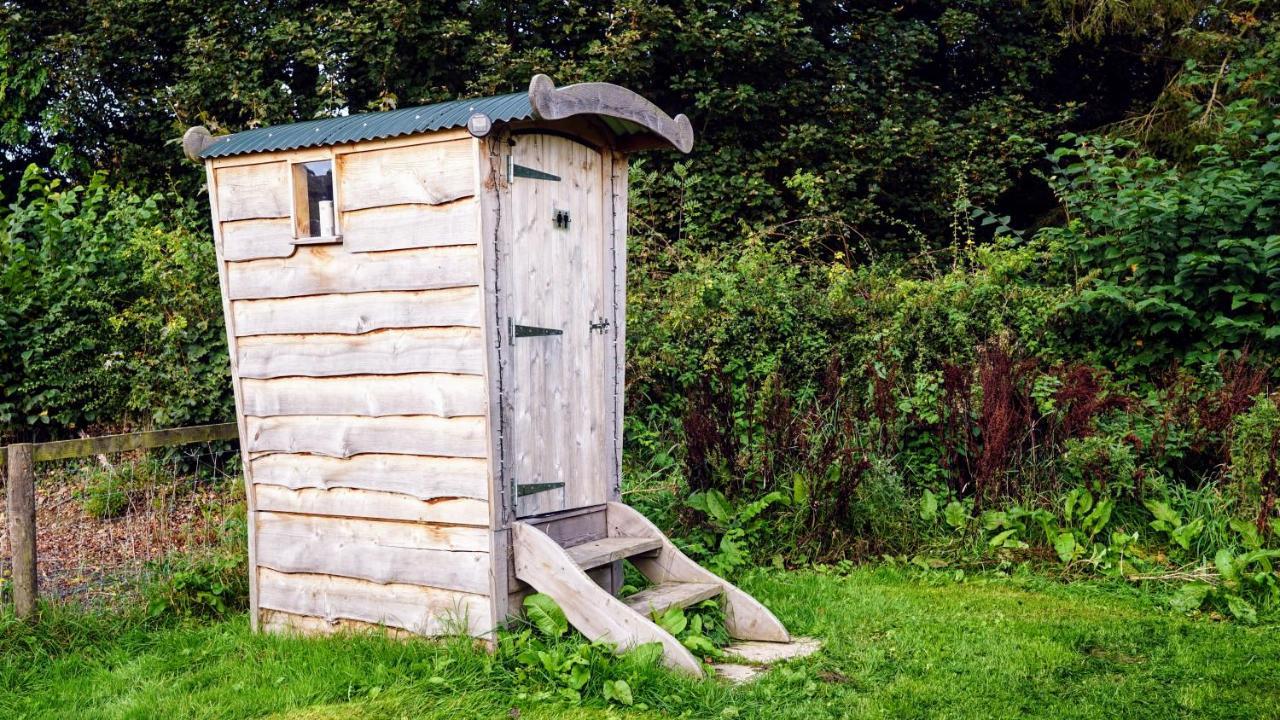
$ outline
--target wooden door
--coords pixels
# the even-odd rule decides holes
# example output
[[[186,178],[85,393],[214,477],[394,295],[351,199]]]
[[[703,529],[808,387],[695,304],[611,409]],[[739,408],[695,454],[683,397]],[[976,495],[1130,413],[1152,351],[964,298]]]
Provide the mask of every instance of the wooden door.
[[[534,515],[604,503],[607,496],[613,449],[607,362],[613,361],[614,324],[611,320],[613,291],[610,238],[605,225],[605,207],[610,207],[600,152],[568,138],[547,134],[516,134],[510,147],[508,208],[512,214],[505,277],[499,278],[499,286],[506,299],[504,336],[507,364],[503,392],[505,404],[503,440],[504,470],[515,495],[517,516]]]

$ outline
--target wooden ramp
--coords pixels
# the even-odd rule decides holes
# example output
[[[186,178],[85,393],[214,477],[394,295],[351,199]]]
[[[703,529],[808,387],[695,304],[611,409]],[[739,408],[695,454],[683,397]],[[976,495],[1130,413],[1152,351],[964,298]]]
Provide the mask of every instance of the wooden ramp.
[[[666,665],[701,677],[702,665],[678,640],[650,619],[673,607],[686,607],[713,597],[720,598],[730,636],[737,640],[788,643],[791,639],[786,629],[768,609],[743,591],[695,563],[674,546],[664,534],[640,513],[622,503],[608,503],[606,513],[608,537],[565,548],[534,526],[520,521],[513,526],[515,577],[557,601],[571,624],[591,640],[603,639],[621,650],[649,642],[662,643]],[[626,558],[655,585],[626,599],[619,599],[593,581],[585,571]]]

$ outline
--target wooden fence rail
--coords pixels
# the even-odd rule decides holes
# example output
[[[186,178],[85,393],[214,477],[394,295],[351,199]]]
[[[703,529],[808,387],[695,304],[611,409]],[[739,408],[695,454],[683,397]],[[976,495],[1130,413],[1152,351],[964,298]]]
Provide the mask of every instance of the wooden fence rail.
[[[0,449],[0,469],[7,469],[7,511],[12,563],[12,587],[16,616],[26,619],[34,614],[38,597],[36,540],[35,462],[84,457],[142,449],[173,446],[199,442],[237,439],[238,431],[236,423],[224,423],[40,443],[16,443]]]

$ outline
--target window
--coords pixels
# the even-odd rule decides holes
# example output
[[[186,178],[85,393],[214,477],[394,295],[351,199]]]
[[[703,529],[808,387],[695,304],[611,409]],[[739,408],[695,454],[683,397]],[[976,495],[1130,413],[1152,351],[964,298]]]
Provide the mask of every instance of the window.
[[[297,238],[331,238],[336,236],[334,216],[333,171],[331,160],[320,160],[310,162],[298,163],[293,166],[293,173],[295,224],[295,234]]]

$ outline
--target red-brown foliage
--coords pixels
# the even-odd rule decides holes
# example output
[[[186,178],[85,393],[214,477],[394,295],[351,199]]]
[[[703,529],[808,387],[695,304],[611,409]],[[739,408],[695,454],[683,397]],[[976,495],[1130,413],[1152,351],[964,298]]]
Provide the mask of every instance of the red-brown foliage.
[[[892,431],[898,410],[895,395],[895,389],[900,369],[896,363],[886,363],[882,372],[869,363],[866,370],[872,384],[871,410],[873,415],[879,422],[879,441],[882,447],[896,447],[896,439]]]
[[[738,462],[739,449],[735,432],[733,400],[728,388],[730,384],[721,372],[707,377],[691,395],[682,422],[685,438],[686,449],[685,462],[691,490],[705,490],[714,486],[714,474],[718,460],[726,468],[735,468]]]
[[[943,369],[943,392],[940,435],[943,448],[943,465],[947,472],[948,487],[957,493],[963,493],[971,487],[973,475],[972,463],[980,454],[980,442],[973,430],[972,395],[972,373],[966,368],[948,362]]]
[[[1016,494],[1016,480],[1007,470],[1029,437],[1033,419],[1033,403],[1026,381],[1032,365],[1030,361],[1015,362],[1005,345],[999,341],[989,343],[979,350],[979,380],[983,395],[979,424],[982,440],[982,450],[974,472],[976,504],[980,505],[987,499]]]
[[[704,491],[712,487],[712,455],[718,443],[717,429],[714,423],[699,404],[692,403],[682,419],[685,442],[685,463],[688,482],[692,491]]]
[[[779,463],[794,455],[806,445],[801,429],[802,419],[798,418],[790,396],[783,384],[780,376],[774,375],[766,382],[763,402],[765,406],[762,415],[762,438],[763,446],[759,464],[762,482],[767,486],[771,486],[777,475],[777,467]]]
[[[1236,359],[1221,358],[1219,365],[1224,384],[1215,392],[1207,394],[1199,403],[1198,412],[1201,425],[1207,432],[1222,436],[1223,444],[1229,444],[1230,439],[1227,435],[1234,417],[1248,410],[1257,395],[1267,390],[1267,370],[1250,362],[1250,353],[1246,350]]]
[[[1059,440],[1090,436],[1095,430],[1094,420],[1100,415],[1110,410],[1130,407],[1132,399],[1126,396],[1110,394],[1105,389],[1102,382],[1102,371],[1086,365],[1075,365],[1062,369],[1060,376],[1062,384],[1053,396],[1058,406],[1066,410],[1059,415]]]

